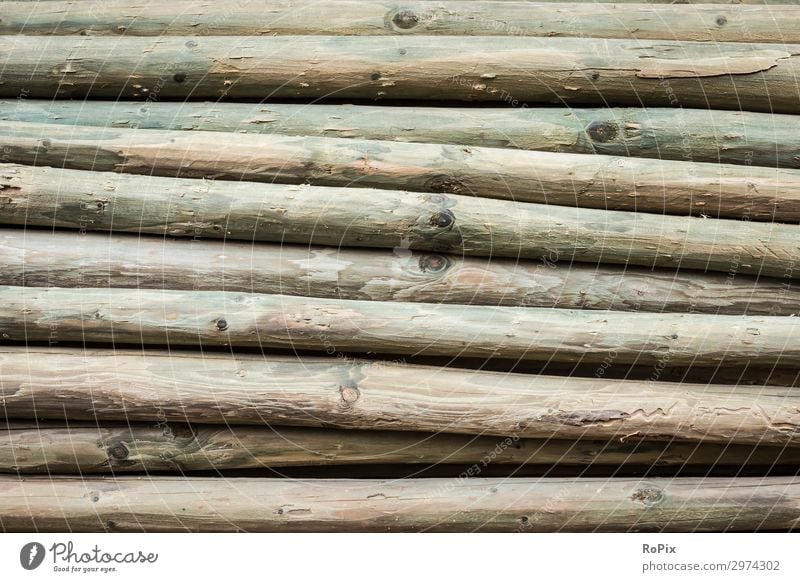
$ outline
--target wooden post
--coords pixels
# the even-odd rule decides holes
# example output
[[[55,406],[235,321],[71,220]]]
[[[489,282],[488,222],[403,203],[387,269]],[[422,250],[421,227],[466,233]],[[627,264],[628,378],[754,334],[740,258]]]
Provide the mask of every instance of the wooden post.
[[[0,102],[0,120],[79,126],[272,134],[450,144],[570,153],[595,153],[671,160],[793,168],[800,168],[800,116],[746,112],[676,108],[517,108],[391,107],[362,105],[206,103],[197,102],[55,101],[19,99]],[[501,170],[508,161],[504,156],[493,161],[492,174]],[[696,175],[714,169],[693,164],[680,167],[692,169]],[[669,171],[661,179],[674,179]],[[423,167],[427,160],[420,155],[420,163]],[[725,168],[726,172],[738,173],[735,169]]]
[[[5,418],[108,421],[185,422],[212,424],[243,424],[437,432],[506,437],[636,441],[643,440],[794,446],[800,445],[800,398],[793,388],[687,384],[514,374],[408,365],[403,362],[367,362],[328,357],[320,358],[214,353],[88,350],[29,347],[1,349],[0,354],[0,409]],[[56,324],[50,332],[59,339],[61,330]]]
[[[0,122],[5,161],[95,171],[115,171],[139,174],[256,181],[346,187],[363,187],[484,197],[567,206],[766,221],[800,222],[800,170],[734,166],[680,161],[569,154],[433,144],[403,143],[316,137],[149,130],[65,126],[19,122]]]
[[[392,37],[346,36],[310,36],[105,37],[8,35],[0,37],[0,67],[4,76],[0,97],[51,98],[176,99],[320,99],[447,100],[521,103],[536,102],[562,105],[672,106],[796,113],[800,105],[800,91],[795,83],[800,74],[800,46],[789,44],[763,44],[575,38],[419,36]]]
[[[764,315],[800,315],[800,290],[788,280],[675,271],[568,264],[558,261],[525,261],[479,258],[421,252],[260,244],[226,241],[223,250],[217,241],[175,239],[119,234],[109,235],[77,232],[0,229],[0,285],[45,287],[134,288],[139,289],[218,290],[363,300],[596,309],[651,312],[679,312]]]
[[[749,42],[800,42],[800,11],[790,5],[769,7],[697,5],[690,8],[685,6],[636,4],[620,10],[613,5],[599,3],[494,1],[488,0],[406,1],[396,6],[387,3],[346,0],[299,0],[271,4],[269,12],[256,5],[229,0],[202,6],[191,0],[145,1],[133,6],[124,0],[70,1],[50,0],[45,11],[27,1],[4,2],[0,34],[147,36],[180,35],[184,36],[233,35],[248,36],[271,35],[433,35],[574,37],[619,38]]]
[[[687,532],[792,530],[800,514],[800,477],[633,479],[525,479],[442,479],[360,480],[228,479],[169,477],[118,477],[114,479],[93,479],[80,477],[24,478],[0,476],[0,532],[184,531],[277,532],[341,531],[374,532],[431,531],[456,532],[488,531],[507,532],[604,531]]]
[[[15,166],[0,166],[0,211],[6,224],[53,226],[89,230],[106,230],[190,237],[206,237],[257,241],[386,248],[401,252],[424,250],[461,255],[542,259],[550,263],[572,261],[722,271],[732,278],[741,273],[794,279],[800,250],[797,226],[672,216],[524,203],[449,194],[428,194],[397,191],[185,179]]]
[[[709,470],[727,466],[739,467],[797,465],[800,461],[800,448],[642,441],[573,441],[550,439],[523,439],[516,437],[487,437],[390,431],[371,431],[278,427],[192,425],[173,423],[156,425],[143,423],[83,423],[72,421],[68,424],[23,421],[0,423],[0,472],[67,474],[174,471],[215,471],[300,466],[401,464],[478,464],[481,469],[489,465],[556,465],[576,467],[600,466],[607,467],[642,466],[680,470],[690,468]]]

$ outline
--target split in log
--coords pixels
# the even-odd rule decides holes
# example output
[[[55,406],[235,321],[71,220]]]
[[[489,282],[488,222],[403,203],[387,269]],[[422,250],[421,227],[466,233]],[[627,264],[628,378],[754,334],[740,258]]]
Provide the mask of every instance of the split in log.
[[[487,148],[320,137],[124,129],[15,122],[0,122],[0,147],[7,162],[72,169],[166,176],[344,187],[353,186],[472,196],[575,207],[784,222],[800,222],[800,170],[736,166],[680,161]]]
[[[0,164],[0,218],[8,224],[156,234],[197,238],[205,236],[238,240],[385,248],[404,254],[413,249],[462,255],[540,259],[548,263],[573,261],[706,270],[728,273],[732,279],[740,273],[779,277],[788,280],[799,275],[795,262],[800,258],[800,239],[796,225],[709,219],[514,202],[450,194],[411,193],[403,191],[184,179]]]
[[[309,358],[178,352],[157,352],[4,347],[0,349],[0,407],[4,418],[107,421],[180,422],[211,424],[242,424],[453,433],[487,436],[570,440],[673,441],[795,447],[800,445],[800,397],[793,388],[729,386],[607,380],[500,373],[405,365],[401,363],[353,361],[336,358]]]
[[[576,4],[572,2],[480,1],[449,0],[436,2],[408,0],[402,3],[343,0],[298,0],[270,4],[269,9],[231,0],[202,6],[193,0],[145,0],[132,5],[129,0],[64,1],[50,0],[43,6],[25,1],[4,1],[0,34],[145,36],[272,35],[441,35],[623,38],[734,42],[800,42],[800,10],[793,6],[726,6],[706,5],[684,6],[637,4],[620,9],[614,5],[590,2]]]
[[[283,427],[215,426],[176,424],[84,424],[72,422],[68,425],[12,421],[0,426],[0,472],[64,474],[176,471],[224,471],[272,467],[398,464],[478,464],[481,471],[490,465],[558,465],[585,468],[595,466],[620,467],[633,465],[683,470],[691,467],[710,471],[719,466],[736,466],[740,471],[752,466],[795,466],[800,464],[800,448],[642,441],[622,442],[546,440],[385,431],[366,431]]]
[[[673,160],[790,168],[800,168],[800,116],[761,113],[677,108],[617,108],[591,109],[569,108],[496,108],[390,107],[379,106],[216,103],[40,101],[29,99],[0,102],[0,120],[69,125],[170,130],[190,130],[420,142],[547,151],[567,153],[600,154]],[[499,173],[508,159],[502,157],[492,161],[496,165],[488,174]],[[714,170],[694,164],[688,167],[704,172]],[[666,171],[663,180],[672,177]]]
[[[230,292],[157,290],[45,288],[0,286],[0,337],[9,341],[51,342],[54,334],[59,342],[80,342],[162,346],[222,346],[325,351],[329,353],[360,353],[397,354],[405,356],[492,357],[519,360],[601,363],[608,358],[623,363],[702,366],[725,364],[796,366],[800,358],[800,318],[788,317],[642,313],[561,309],[343,300]]]
[[[102,98],[151,100],[188,99],[357,99],[444,100],[610,106],[671,106],[795,113],[800,109],[800,45],[574,38],[419,36],[293,36],[117,37],[8,35],[0,37],[0,69],[3,73],[0,98]]]
[[[0,286],[118,288],[228,291],[307,296],[339,299],[616,310],[621,311],[714,313],[738,315],[800,315],[800,290],[788,280],[776,279],[616,267],[592,267],[578,263],[566,265],[555,261],[519,261],[403,251],[260,244],[227,241],[222,248],[218,242],[129,235],[11,229],[0,229]]]
[[[794,530],[800,519],[800,477],[737,478],[613,479],[482,479],[320,480],[185,478],[167,477],[121,477],[113,479],[87,479],[79,477],[25,478],[0,476],[0,532],[184,531],[279,532],[341,531],[546,532],[564,531],[655,532],[669,531],[684,532]]]

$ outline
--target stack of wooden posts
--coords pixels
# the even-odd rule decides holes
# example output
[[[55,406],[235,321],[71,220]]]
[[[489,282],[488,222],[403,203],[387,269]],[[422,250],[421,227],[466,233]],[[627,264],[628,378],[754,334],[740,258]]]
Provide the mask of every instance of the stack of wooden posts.
[[[800,5],[795,1],[730,4],[618,4],[495,0],[381,1],[0,1],[0,415],[0,531],[141,531],[669,531],[791,530],[800,524],[800,138]]]

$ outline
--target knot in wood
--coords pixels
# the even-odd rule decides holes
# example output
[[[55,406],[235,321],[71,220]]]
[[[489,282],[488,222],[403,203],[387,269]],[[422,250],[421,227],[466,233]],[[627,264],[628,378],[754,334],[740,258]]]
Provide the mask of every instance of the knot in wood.
[[[650,507],[658,505],[665,500],[666,496],[661,488],[651,485],[644,485],[636,490],[631,497],[632,500],[640,502],[644,505]]]
[[[425,272],[438,273],[446,270],[450,267],[450,262],[448,258],[442,255],[425,255],[420,258],[419,263],[420,271]]]
[[[340,387],[340,393],[343,406],[349,407],[355,403],[360,397],[360,393],[358,389],[354,387],[347,386],[347,387]]]
[[[453,213],[448,209],[444,209],[440,211],[435,213],[431,217],[429,222],[431,226],[434,226],[440,228],[446,228],[452,226],[455,221],[455,217]]]
[[[593,141],[603,143],[613,140],[618,135],[618,127],[615,123],[595,121],[588,125],[585,131]]]
[[[128,458],[129,454],[129,450],[122,442],[111,445],[108,449],[108,456],[115,460],[124,460]]]
[[[405,30],[413,28],[419,24],[420,20],[418,16],[413,11],[407,10],[400,10],[393,15],[391,19],[392,24],[397,28]]]

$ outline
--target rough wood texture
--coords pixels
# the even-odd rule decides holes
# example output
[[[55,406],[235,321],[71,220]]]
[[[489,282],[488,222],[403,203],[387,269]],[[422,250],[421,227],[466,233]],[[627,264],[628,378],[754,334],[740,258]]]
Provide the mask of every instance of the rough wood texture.
[[[623,363],[689,365],[743,364],[796,366],[800,355],[800,319],[788,317],[635,313],[539,308],[358,301],[229,292],[157,290],[40,288],[1,286],[0,291],[0,338],[15,341],[51,341],[54,335],[61,342],[109,342],[134,345],[221,346],[292,349],[355,353],[362,352],[408,356],[489,357],[522,360],[599,363],[610,357]]]
[[[621,38],[748,42],[800,42],[800,10],[793,6],[773,6],[769,7],[697,5],[691,7],[637,4],[620,9],[613,4],[503,1],[480,0],[412,1],[403,2],[336,0],[301,0],[270,2],[267,6],[232,0],[203,5],[193,0],[145,0],[51,1],[39,6],[24,1],[4,2],[0,34],[151,36],[174,35],[192,36],[225,35],[255,36],[262,35],[466,35]]]
[[[721,466],[736,466],[743,470],[749,466],[795,465],[800,463],[800,448],[642,441],[620,442],[523,439],[515,437],[482,437],[390,431],[366,431],[283,427],[215,426],[177,424],[105,423],[100,426],[72,421],[69,426],[50,423],[12,421],[0,426],[0,472],[82,474],[87,473],[232,470],[272,467],[397,464],[478,464],[481,471],[490,465],[567,465],[577,467],[604,466],[642,466],[682,469],[693,467],[709,470]]]
[[[673,106],[794,113],[800,108],[800,45],[596,39],[574,38],[418,36],[392,37],[343,36],[199,37],[105,37],[8,35],[0,37],[0,68],[4,73],[0,97],[54,98],[171,99],[296,99],[376,99],[538,102],[577,105]]]
[[[300,136],[222,134],[218,133],[63,126],[20,122],[0,122],[0,144],[7,162],[88,170],[167,176],[196,177],[347,187],[354,186],[453,194],[609,210],[623,210],[768,221],[800,222],[800,170],[750,167],[692,162],[531,151],[510,151],[506,149]]]
[[[156,477],[121,477],[114,479],[48,478],[0,476],[0,532],[185,531],[287,532],[292,531],[438,531],[455,532],[492,531],[502,532],[609,531],[621,532],[794,530],[800,519],[800,478],[786,477],[748,478],[608,479],[454,479],[348,480],[227,479]]]
[[[11,229],[0,229],[0,285],[46,287],[133,288],[142,289],[219,290],[362,300],[595,309],[610,309],[620,311],[716,313],[747,315],[800,315],[800,288],[789,280],[617,267],[597,267],[553,261],[521,261],[414,252],[397,248],[393,251],[226,242],[162,238],[129,235]]]
[[[257,133],[437,143],[574,153],[593,153],[698,162],[725,163],[790,168],[800,168],[800,117],[749,112],[658,108],[492,108],[394,107],[359,105],[323,105],[216,103],[39,101],[31,99],[0,101],[0,120],[103,127]],[[502,167],[507,159],[494,160]]]
[[[485,357],[594,363],[610,357],[622,363],[692,365],[742,364],[796,366],[800,353],[800,319],[788,317],[635,313],[539,308],[357,301],[229,292],[158,290],[33,288],[2,286],[0,290],[0,338],[15,341],[50,341],[55,334],[60,342],[110,342],[135,345],[216,346],[299,349],[333,352],[363,352],[414,356]]]
[[[506,437],[636,441],[643,440],[797,446],[800,442],[800,397],[793,388],[730,386],[623,381],[501,373],[326,358],[233,355],[215,353],[119,351],[0,347],[0,409],[5,417],[54,419],[194,422],[208,424],[244,424],[455,433]]]
[[[3,223],[96,230],[293,243],[384,248],[446,252],[459,255],[542,259],[548,261],[606,263],[719,271],[734,276],[740,273],[791,278],[797,277],[796,262],[800,256],[800,239],[796,225],[708,219],[522,203],[457,195],[398,191],[168,178],[0,164],[0,213]]]

